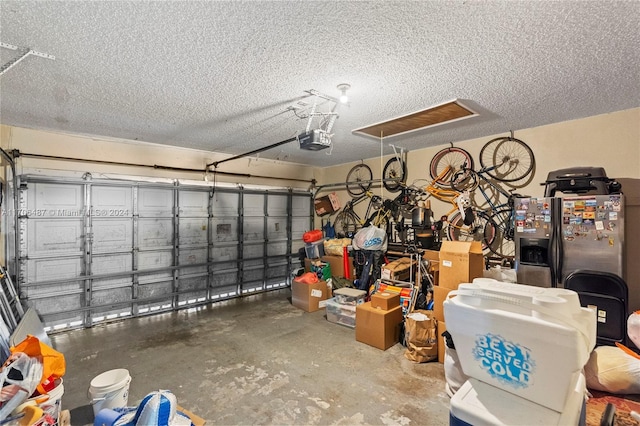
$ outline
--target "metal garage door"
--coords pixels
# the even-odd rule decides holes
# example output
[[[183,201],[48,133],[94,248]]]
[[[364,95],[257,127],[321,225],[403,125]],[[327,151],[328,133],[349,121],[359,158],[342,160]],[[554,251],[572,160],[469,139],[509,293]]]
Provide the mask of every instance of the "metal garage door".
[[[302,244],[302,235],[312,224],[311,196],[309,192],[281,188],[213,187],[178,182],[174,184],[90,179],[69,179],[22,175],[20,179],[20,212],[19,221],[18,286],[21,298],[38,311],[48,330],[87,327],[100,322],[172,310],[284,287],[290,284],[292,262]]]

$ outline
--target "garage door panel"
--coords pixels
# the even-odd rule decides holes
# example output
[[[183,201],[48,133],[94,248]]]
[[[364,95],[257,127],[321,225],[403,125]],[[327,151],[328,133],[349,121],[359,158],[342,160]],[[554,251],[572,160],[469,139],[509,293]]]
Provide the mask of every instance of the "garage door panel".
[[[291,215],[295,217],[304,217],[308,220],[311,214],[311,197],[307,196],[293,195],[292,198],[292,204]]]
[[[215,242],[238,242],[238,218],[212,218],[212,240],[215,244]]]
[[[212,249],[212,261],[216,262],[223,261],[230,261],[238,259],[238,245],[232,245],[230,246],[214,246]]]
[[[80,309],[83,304],[83,294],[68,294],[66,295],[57,295],[54,297],[38,299],[32,300],[31,306],[35,308],[40,315],[57,314],[68,312]],[[69,313],[69,318],[74,318],[79,315],[73,315]]]
[[[179,245],[206,245],[208,242],[208,218],[187,218],[181,217],[179,224]]]
[[[138,288],[138,299],[148,299],[152,298],[154,299],[158,299],[165,302],[167,301],[171,302],[172,298],[173,286],[173,281],[159,281],[154,283],[144,284],[140,284]],[[161,296],[167,296],[164,298]]]
[[[239,193],[215,192],[213,196],[212,205],[212,212],[213,216],[219,217],[223,217],[238,216],[239,212]]]
[[[297,218],[293,217],[292,220],[292,228],[291,233],[292,233],[291,237],[292,241],[302,241],[303,235],[306,231],[310,230],[310,221],[309,217],[301,218]]]
[[[138,269],[142,271],[150,269],[159,269],[169,267],[173,265],[173,253],[170,251],[151,251],[149,252],[139,252],[138,257]],[[166,278],[172,277],[172,271],[165,272],[141,274],[140,273],[138,281],[144,283]]]
[[[92,210],[101,210],[111,214],[106,214],[109,216],[131,216],[133,212],[133,208],[132,187],[118,187],[98,186],[94,185],[91,189]]]
[[[205,248],[198,249],[180,249],[179,254],[180,275],[192,274],[197,273],[207,273],[207,266],[201,266],[188,268],[184,267],[188,265],[202,264],[206,264],[208,257],[208,250]]]
[[[264,278],[264,270],[261,268],[257,269],[245,269],[243,272],[243,282],[258,281],[262,281]]]
[[[131,254],[115,254],[113,255],[94,255],[92,258],[92,274],[96,275],[100,275],[122,273],[132,271],[133,267],[133,259]],[[121,278],[113,278],[93,280],[93,288],[107,287],[122,284],[126,284],[131,282],[131,277],[126,276]]]
[[[287,240],[287,217],[267,217],[267,236],[270,241],[275,240]]]
[[[181,190],[179,193],[179,211],[180,217],[208,217],[208,213],[209,191],[195,191]]]
[[[285,264],[283,265],[275,266],[271,266],[267,268],[267,277],[268,279],[279,278],[286,278],[288,267],[289,266]]]
[[[264,263],[264,245],[261,244],[251,245],[248,244],[243,246],[243,262],[244,268],[249,268],[255,266],[262,266]]]
[[[267,198],[267,212],[269,216],[287,216],[288,212],[288,195],[277,195],[269,194]]]
[[[285,242],[269,242],[267,246],[267,255],[270,256],[284,255],[287,254],[287,248],[288,244],[285,240]]]
[[[38,215],[42,215],[54,217],[73,216],[77,215],[81,217],[84,207],[84,197],[83,186],[77,185],[46,183],[36,183],[28,186],[28,211],[32,212],[39,211]]]
[[[264,203],[265,197],[263,194],[244,194],[243,201],[243,212],[245,217],[250,216],[258,216],[265,217],[265,207]]]
[[[142,249],[151,248],[172,247],[173,243],[173,226],[172,219],[140,219],[139,222],[138,235],[139,247]]]
[[[141,217],[171,217],[173,213],[173,190],[169,189],[148,188],[140,187],[138,195],[138,212]]]
[[[212,276],[212,287],[222,287],[226,286],[237,285],[238,281],[238,271],[227,271],[229,272],[214,273]]]
[[[92,245],[94,253],[98,252],[131,251],[133,242],[133,223],[131,219],[124,218],[112,219],[101,219],[95,218],[92,220],[93,232],[93,240]]]
[[[65,253],[81,253],[83,249],[83,224],[82,219],[30,219],[27,226],[28,230],[28,247],[29,253],[33,256],[50,256],[54,253],[59,255]]]
[[[27,262],[27,276],[23,277],[27,283],[31,283],[62,279],[69,279],[78,277],[83,274],[84,262],[82,257],[71,257],[69,258],[39,259],[29,259]]]
[[[243,221],[243,237],[244,241],[261,241],[265,239],[264,221],[264,217],[245,217]]]
[[[94,288],[92,295],[92,305],[106,305],[125,302],[130,302],[132,299],[132,292],[131,288],[113,288],[106,290],[97,290]]]
[[[181,278],[179,281],[179,290],[182,294],[182,292],[188,292],[196,290],[206,290],[208,285],[207,276],[199,276],[201,277]]]

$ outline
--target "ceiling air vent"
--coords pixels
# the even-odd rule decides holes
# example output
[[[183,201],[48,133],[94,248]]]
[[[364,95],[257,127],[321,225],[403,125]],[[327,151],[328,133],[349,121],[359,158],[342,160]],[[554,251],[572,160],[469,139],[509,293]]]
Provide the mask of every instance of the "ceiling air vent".
[[[455,100],[444,103],[422,110],[375,124],[353,130],[352,133],[375,138],[384,138],[396,136],[465,119],[477,116],[478,114],[455,99]]]

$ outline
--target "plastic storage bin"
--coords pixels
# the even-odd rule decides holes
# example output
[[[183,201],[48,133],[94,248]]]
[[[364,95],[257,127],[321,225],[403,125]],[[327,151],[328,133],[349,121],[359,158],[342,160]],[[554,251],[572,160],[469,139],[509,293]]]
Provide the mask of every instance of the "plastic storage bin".
[[[352,288],[341,288],[333,291],[334,298],[338,303],[343,304],[348,304],[355,305],[359,304],[364,303],[366,296],[366,291]]]
[[[351,328],[355,328],[356,320],[356,304],[342,304],[334,298],[328,299],[326,303],[326,312],[327,320],[333,323],[340,324]]]
[[[320,258],[324,256],[324,239],[314,242],[305,244],[305,250],[307,258],[314,259]]]
[[[463,371],[466,375],[555,411],[562,412],[595,343],[596,337],[596,310],[581,307],[577,293],[570,290],[557,288],[544,288],[501,282],[486,278],[475,279],[473,284],[461,284],[458,289],[450,292],[443,304],[445,320],[456,347]]]

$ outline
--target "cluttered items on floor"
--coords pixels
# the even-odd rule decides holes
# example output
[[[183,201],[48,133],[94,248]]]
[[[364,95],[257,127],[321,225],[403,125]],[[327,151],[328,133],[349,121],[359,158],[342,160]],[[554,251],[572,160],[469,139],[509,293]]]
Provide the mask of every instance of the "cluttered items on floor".
[[[0,372],[0,380],[2,384],[2,392],[0,396],[0,422],[22,425],[52,426],[58,424],[61,413],[61,400],[64,393],[63,377],[66,370],[64,355],[32,335],[28,335],[23,341],[10,348],[11,354],[4,363]]]
[[[132,407],[123,407],[103,408],[99,410],[95,417],[94,426],[161,426],[165,425],[178,426],[200,426],[205,424],[204,420],[179,406],[175,395],[170,390],[160,390],[151,392],[144,397],[138,406]]]

